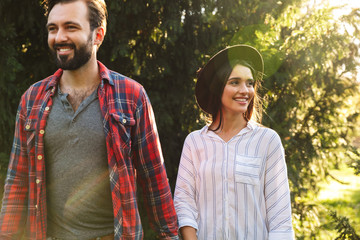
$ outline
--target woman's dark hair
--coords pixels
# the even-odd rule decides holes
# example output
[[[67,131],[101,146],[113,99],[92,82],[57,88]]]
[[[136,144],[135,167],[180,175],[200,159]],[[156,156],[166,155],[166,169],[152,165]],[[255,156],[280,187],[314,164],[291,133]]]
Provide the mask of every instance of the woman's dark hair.
[[[101,26],[105,27],[103,28],[106,33],[107,17],[108,13],[107,12],[106,4],[104,0],[44,0],[43,5],[45,9],[45,14],[47,18],[49,13],[55,5],[61,3],[69,3],[77,1],[83,1],[87,4],[89,17],[90,27],[91,31],[92,31]]]
[[[255,81],[254,90],[254,97],[250,102],[246,112],[244,113],[244,117],[247,122],[252,118],[257,122],[261,123],[262,113],[262,107],[261,100],[257,93],[258,90],[261,86],[262,73],[258,72],[253,68],[251,63],[241,59],[236,59],[231,61],[224,64],[219,69],[213,77],[218,79],[212,81],[212,83],[210,86],[211,96],[209,100],[209,106],[211,106],[211,117],[213,122],[218,116],[220,120],[219,125],[212,131],[217,131],[222,127],[223,115],[221,108],[222,104],[221,100],[224,89],[228,79],[231,73],[236,65],[241,65],[250,69]]]

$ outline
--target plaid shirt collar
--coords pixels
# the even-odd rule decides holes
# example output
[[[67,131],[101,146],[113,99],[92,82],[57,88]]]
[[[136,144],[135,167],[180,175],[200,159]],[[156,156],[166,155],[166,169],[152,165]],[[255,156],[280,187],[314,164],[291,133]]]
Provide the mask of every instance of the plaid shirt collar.
[[[99,61],[97,61],[99,70],[99,74],[101,79],[101,85],[99,86],[103,87],[105,81],[109,83],[110,85],[114,85],[113,79],[110,76],[109,70],[106,68],[104,64],[103,64]],[[46,89],[46,91],[56,88],[59,82],[64,70],[60,68],[50,77],[50,79],[45,89]]]

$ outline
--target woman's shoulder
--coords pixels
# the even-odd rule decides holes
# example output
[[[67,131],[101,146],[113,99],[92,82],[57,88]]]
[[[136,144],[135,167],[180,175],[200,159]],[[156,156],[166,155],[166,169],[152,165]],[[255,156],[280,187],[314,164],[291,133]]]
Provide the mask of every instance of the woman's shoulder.
[[[277,131],[269,127],[268,127],[256,122],[253,122],[251,123],[254,130],[255,130],[257,134],[265,135],[269,138],[277,138],[275,139],[280,140],[280,136]]]
[[[187,135],[186,139],[193,138],[197,138],[199,137],[208,131],[208,126],[206,125],[200,129],[195,130],[191,132]]]

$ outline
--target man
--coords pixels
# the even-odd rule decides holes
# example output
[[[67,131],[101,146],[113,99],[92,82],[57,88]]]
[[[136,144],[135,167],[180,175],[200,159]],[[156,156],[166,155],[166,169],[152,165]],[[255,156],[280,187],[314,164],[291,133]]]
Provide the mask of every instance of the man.
[[[0,239],[20,239],[24,234],[26,239],[143,239],[143,234],[136,196],[136,179],[143,190],[144,199],[151,223],[161,239],[177,239],[177,219],[165,170],[158,136],[151,106],[143,87],[131,79],[109,70],[101,63],[97,61],[96,53],[105,36],[107,11],[104,0],[47,0],[47,16],[48,44],[60,69],[53,75],[31,86],[23,95],[17,112],[15,135],[6,180],[0,219]]]

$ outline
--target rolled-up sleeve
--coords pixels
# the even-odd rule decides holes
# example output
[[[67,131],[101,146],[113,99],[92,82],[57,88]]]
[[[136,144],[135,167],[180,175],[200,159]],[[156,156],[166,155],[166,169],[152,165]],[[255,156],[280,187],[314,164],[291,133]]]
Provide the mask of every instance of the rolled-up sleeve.
[[[198,212],[195,199],[196,199],[196,183],[195,185],[196,177],[196,168],[195,168],[191,152],[191,143],[189,135],[185,140],[180,161],[174,197],[174,201],[175,207],[178,217],[179,223],[179,227],[189,226],[194,228],[198,231],[197,217],[198,219]]]
[[[276,133],[270,144],[266,161],[265,184],[265,200],[267,216],[267,221],[269,232],[269,240],[278,240],[283,239],[289,240],[294,239],[294,234],[292,226],[290,194],[284,150],[279,136]]]

